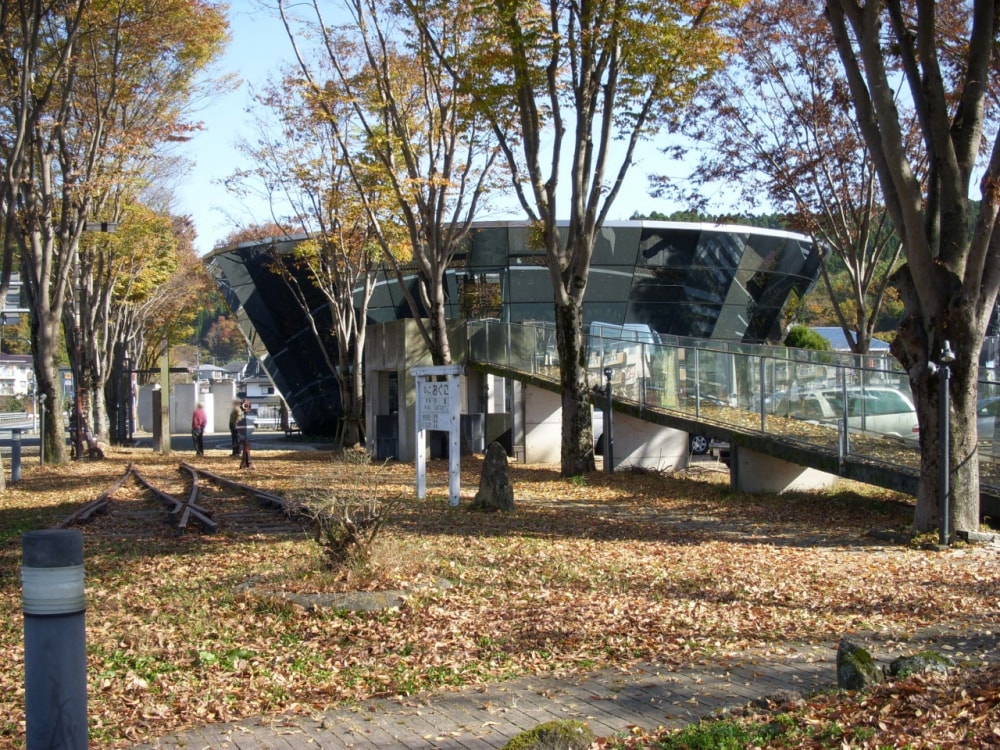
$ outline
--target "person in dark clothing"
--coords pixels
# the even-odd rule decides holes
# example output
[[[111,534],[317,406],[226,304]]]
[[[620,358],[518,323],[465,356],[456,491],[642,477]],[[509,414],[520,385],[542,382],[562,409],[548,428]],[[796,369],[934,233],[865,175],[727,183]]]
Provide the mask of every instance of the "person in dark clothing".
[[[229,427],[231,435],[232,449],[232,456],[240,456],[239,421],[243,418],[243,414],[240,400],[233,400],[232,407],[229,417]]]

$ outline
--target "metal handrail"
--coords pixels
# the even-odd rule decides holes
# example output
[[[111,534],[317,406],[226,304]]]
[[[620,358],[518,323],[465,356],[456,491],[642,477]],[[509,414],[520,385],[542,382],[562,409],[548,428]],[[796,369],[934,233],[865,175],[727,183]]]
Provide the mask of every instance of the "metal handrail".
[[[900,446],[917,456],[919,449],[916,414],[913,409],[908,377],[895,360],[884,356],[809,351],[762,345],[738,344],[649,333],[643,342],[633,330],[630,339],[604,335],[609,326],[596,326],[601,334],[586,336],[588,380],[592,386],[602,386],[606,367],[611,370],[616,398],[635,404],[640,409],[655,409],[744,432],[772,433],[778,430],[792,430],[794,439],[817,446],[836,445],[842,461],[849,455],[879,460],[877,441],[853,440],[852,436],[876,433],[897,438]],[[493,319],[468,322],[468,352],[472,361],[558,382],[559,356],[552,324],[510,323]],[[980,396],[1000,395],[1000,382],[981,371]],[[980,457],[987,460],[999,453],[990,436],[980,436]],[[890,403],[906,409],[884,413]]]

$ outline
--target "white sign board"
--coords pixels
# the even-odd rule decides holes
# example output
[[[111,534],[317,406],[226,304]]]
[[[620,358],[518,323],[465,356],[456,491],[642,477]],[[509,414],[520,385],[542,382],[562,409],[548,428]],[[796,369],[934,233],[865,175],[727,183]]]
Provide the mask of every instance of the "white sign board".
[[[460,378],[463,367],[456,365],[445,366],[412,368],[411,373],[416,379],[416,429],[417,497],[423,499],[426,495],[426,434],[428,430],[449,432],[449,504],[456,507],[459,503],[460,489]]]
[[[430,382],[418,380],[418,396],[421,412],[421,421],[417,427],[422,430],[436,430],[447,431],[451,429],[452,415],[452,406],[449,396],[451,382]]]

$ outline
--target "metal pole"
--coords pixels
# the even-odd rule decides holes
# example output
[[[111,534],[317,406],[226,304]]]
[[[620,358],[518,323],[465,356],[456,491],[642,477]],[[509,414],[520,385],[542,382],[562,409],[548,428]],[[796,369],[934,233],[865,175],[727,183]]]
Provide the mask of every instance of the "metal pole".
[[[609,474],[614,473],[614,452],[612,394],[612,369],[609,367],[604,369],[604,373],[606,380],[605,394],[606,396],[606,406],[604,414],[604,428],[605,443],[604,450],[605,472]]]
[[[848,399],[846,368],[841,367],[839,371],[841,384],[842,410],[841,416],[843,428],[843,454],[845,457],[850,454],[849,406]]]
[[[170,455],[171,449],[170,398],[169,373],[169,347],[168,340],[164,337],[161,341],[162,352],[160,364],[161,396],[160,408],[161,420],[161,433],[160,454],[165,455]]]
[[[49,529],[24,533],[22,540],[22,576],[23,592],[26,746],[29,750],[48,748],[85,749],[88,741],[83,538],[79,529]]]
[[[12,428],[12,435],[11,460],[11,483],[16,483],[21,481],[21,468],[22,446],[21,433],[23,431],[19,428]]]
[[[40,466],[44,467],[45,463],[45,405],[47,398],[47,394],[43,393],[39,395],[40,415],[39,441],[40,445]]]
[[[75,347],[77,363],[73,370],[76,375],[75,386],[74,411],[74,417],[76,425],[73,442],[74,456],[75,460],[82,460],[83,456],[83,414],[81,390],[82,384],[82,365],[80,361],[82,357],[82,347],[79,340],[82,334],[78,324],[76,331],[77,342]]]
[[[240,468],[253,468],[250,449],[250,439],[253,429],[251,422],[250,409],[250,402],[245,400],[241,406],[243,412],[242,425],[241,458]]]
[[[694,357],[695,393],[695,416],[700,418],[700,363],[699,350],[696,346],[693,350]]]
[[[130,447],[133,443],[134,424],[133,417],[133,408],[132,363],[130,359],[126,357],[125,361],[126,373],[125,399],[126,405],[126,429],[128,444]]]
[[[949,527],[950,517],[950,380],[950,367],[946,364],[942,364],[939,373],[939,384],[940,388],[939,405],[940,438],[941,446],[940,452],[941,456],[940,472],[941,504],[940,535],[939,543],[944,546],[949,545],[950,535]]]
[[[762,432],[766,431],[766,412],[767,408],[766,401],[766,395],[768,391],[766,384],[766,358],[761,356],[759,362],[760,404],[760,423]]]

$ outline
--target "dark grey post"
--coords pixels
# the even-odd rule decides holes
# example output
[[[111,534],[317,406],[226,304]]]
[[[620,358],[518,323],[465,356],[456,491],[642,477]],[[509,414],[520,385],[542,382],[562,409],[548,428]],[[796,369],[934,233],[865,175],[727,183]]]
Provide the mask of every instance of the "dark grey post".
[[[152,399],[152,443],[154,452],[160,452],[163,447],[163,441],[171,439],[168,434],[165,438],[163,432],[162,405],[163,389],[154,389],[151,391]]]
[[[612,398],[612,386],[611,379],[613,370],[609,367],[604,369],[604,373],[606,380],[605,394],[606,396],[606,405],[604,413],[604,438],[605,442],[604,451],[605,472],[609,474],[614,472],[614,452]]]
[[[46,433],[45,424],[45,405],[47,398],[47,394],[43,393],[39,397],[40,412],[39,435],[40,457],[40,466],[45,466],[45,437]]]
[[[21,428],[12,428],[12,435],[11,472],[11,483],[18,483],[21,479],[21,459],[22,451]]]
[[[87,706],[83,537],[79,530],[47,529],[23,534],[22,578],[25,645],[25,690],[26,746],[28,750],[46,750],[50,748],[86,749],[88,739]]]
[[[939,357],[940,366],[939,375],[940,392],[939,396],[940,450],[941,458],[940,475],[941,513],[939,535],[939,545],[946,546],[950,544],[950,462],[951,458],[950,443],[951,432],[950,425],[950,365],[956,360],[948,340],[944,340]]]

